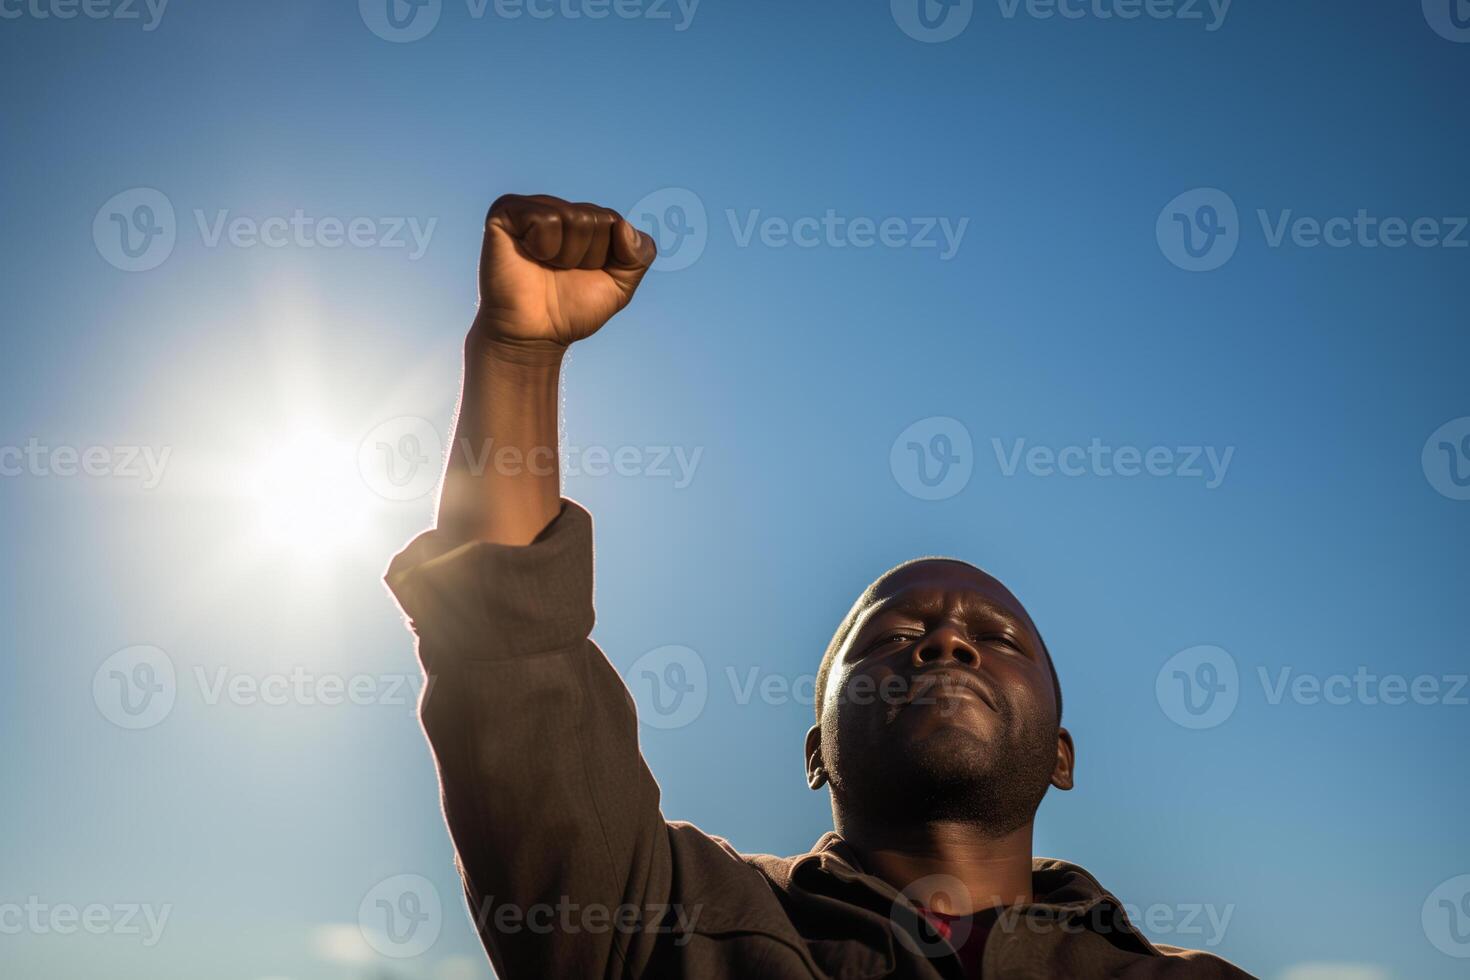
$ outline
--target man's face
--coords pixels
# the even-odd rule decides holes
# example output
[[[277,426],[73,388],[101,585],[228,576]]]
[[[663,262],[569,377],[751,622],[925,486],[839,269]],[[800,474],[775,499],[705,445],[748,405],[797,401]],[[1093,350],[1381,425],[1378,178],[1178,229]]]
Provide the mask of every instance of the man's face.
[[[981,824],[1006,834],[1030,820],[1048,784],[1070,788],[1071,743],[1058,723],[1058,709],[1048,655],[1031,620],[1014,596],[999,581],[961,562],[934,560],[907,565],[880,581],[871,602],[862,609],[831,666],[824,695],[819,740],[822,763],[839,806],[872,817],[895,819],[958,819]]]

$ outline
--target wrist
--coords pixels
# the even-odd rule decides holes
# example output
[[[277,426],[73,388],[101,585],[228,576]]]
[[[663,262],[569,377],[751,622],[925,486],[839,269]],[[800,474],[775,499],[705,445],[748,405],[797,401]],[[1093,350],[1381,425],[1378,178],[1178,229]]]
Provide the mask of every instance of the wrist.
[[[472,329],[466,339],[465,348],[466,367],[470,369],[482,368],[512,375],[523,375],[529,378],[557,374],[568,347],[554,341],[487,337]]]

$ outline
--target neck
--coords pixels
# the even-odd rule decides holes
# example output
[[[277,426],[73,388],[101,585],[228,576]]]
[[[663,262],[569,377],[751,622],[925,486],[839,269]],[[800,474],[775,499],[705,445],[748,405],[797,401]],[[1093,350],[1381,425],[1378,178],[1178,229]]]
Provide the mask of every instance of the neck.
[[[836,816],[834,829],[859,856],[864,871],[887,881],[918,905],[944,914],[965,915],[990,908],[1026,903],[1032,900],[1032,823],[997,837],[972,824],[956,821],[934,821],[902,826],[870,826],[859,820]],[[956,879],[963,888],[955,888]]]

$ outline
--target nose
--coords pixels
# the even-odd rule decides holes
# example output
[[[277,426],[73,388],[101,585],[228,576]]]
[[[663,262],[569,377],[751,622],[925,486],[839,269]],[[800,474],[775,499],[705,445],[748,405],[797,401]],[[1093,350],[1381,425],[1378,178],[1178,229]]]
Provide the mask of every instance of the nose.
[[[921,641],[912,646],[912,665],[916,668],[929,668],[949,664],[957,665],[971,669],[979,668],[980,652],[965,636],[963,632],[950,625],[943,625],[928,632]]]

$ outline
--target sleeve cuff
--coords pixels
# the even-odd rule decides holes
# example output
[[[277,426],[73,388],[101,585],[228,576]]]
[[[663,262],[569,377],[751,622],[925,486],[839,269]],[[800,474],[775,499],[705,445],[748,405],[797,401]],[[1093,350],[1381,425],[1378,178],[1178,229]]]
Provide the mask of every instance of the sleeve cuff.
[[[391,562],[384,579],[420,640],[424,657],[446,655],[467,659],[491,660],[564,649],[588,638],[593,625],[592,584],[592,522],[590,514],[578,504],[563,497],[561,512],[529,546],[511,546],[479,541],[464,542],[432,529],[413,539]]]

